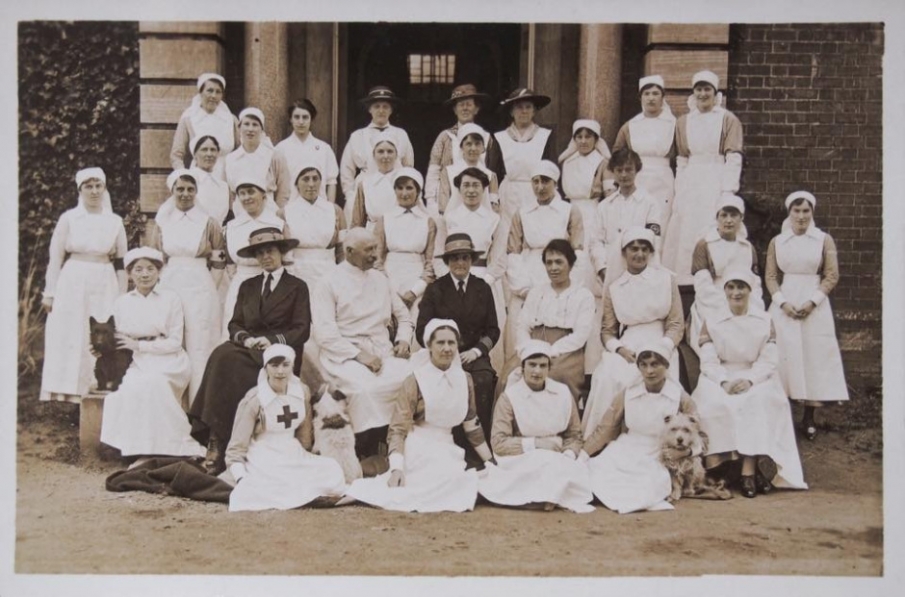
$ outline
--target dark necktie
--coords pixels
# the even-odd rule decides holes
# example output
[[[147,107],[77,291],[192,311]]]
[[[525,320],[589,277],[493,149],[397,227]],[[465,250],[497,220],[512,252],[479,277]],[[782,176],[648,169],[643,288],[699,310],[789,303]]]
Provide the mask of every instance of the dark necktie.
[[[464,299],[465,295],[465,284],[464,280],[459,280],[458,283],[458,289],[457,291],[460,298]]]
[[[272,292],[272,281],[273,277],[271,273],[268,273],[265,283],[262,296],[262,300],[265,301],[269,298]]]

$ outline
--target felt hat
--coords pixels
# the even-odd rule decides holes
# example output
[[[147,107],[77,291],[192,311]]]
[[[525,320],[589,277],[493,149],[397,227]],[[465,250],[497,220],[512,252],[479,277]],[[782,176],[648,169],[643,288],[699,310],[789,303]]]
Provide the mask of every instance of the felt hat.
[[[283,234],[278,228],[272,227],[267,227],[256,230],[250,234],[248,246],[242,248],[237,251],[237,256],[247,258],[253,258],[257,250],[263,247],[272,246],[277,246],[283,254],[298,246],[299,241],[295,239],[286,239]]]
[[[443,102],[444,107],[453,107],[459,100],[472,99],[479,101],[477,102],[481,104],[491,99],[489,95],[484,93],[478,92],[476,86],[472,84],[462,84],[453,88],[450,98]]]
[[[513,104],[520,101],[530,101],[534,104],[536,109],[539,110],[547,106],[551,101],[551,97],[537,93],[533,90],[526,88],[518,88],[511,93],[507,98],[501,101],[501,106],[508,108]]]
[[[447,258],[459,254],[471,254],[475,259],[483,253],[476,250],[470,236],[465,233],[454,233],[447,236],[444,248],[444,253],[438,257],[443,258]]]

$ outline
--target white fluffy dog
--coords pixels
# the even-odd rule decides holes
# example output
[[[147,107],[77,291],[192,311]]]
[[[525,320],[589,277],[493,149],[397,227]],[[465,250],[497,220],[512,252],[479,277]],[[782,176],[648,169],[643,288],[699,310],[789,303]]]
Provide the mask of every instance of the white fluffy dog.
[[[350,483],[355,480],[362,477],[362,468],[355,452],[355,438],[347,411],[346,396],[337,390],[332,392],[325,383],[311,399],[311,404],[313,412],[314,440],[313,452],[333,459],[339,463],[343,471],[346,483]]]

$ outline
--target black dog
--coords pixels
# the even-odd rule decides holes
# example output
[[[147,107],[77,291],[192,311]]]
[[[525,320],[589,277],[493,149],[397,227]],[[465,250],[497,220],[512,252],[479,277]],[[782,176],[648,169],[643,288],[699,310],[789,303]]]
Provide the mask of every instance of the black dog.
[[[114,317],[110,316],[106,323],[97,322],[94,317],[89,317],[90,335],[90,340],[92,348],[99,354],[94,369],[98,390],[103,391],[116,391],[120,385],[125,374],[132,360],[132,351],[127,349],[119,349],[116,342]]]

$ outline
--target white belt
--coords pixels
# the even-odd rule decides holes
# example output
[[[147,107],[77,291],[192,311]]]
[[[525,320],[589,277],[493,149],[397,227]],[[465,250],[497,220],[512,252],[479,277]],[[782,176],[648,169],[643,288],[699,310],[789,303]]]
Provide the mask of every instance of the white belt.
[[[707,154],[703,155],[697,154],[699,155],[693,155],[688,158],[690,164],[721,164],[725,163],[725,159],[723,155],[715,154]]]
[[[296,261],[303,260],[320,260],[335,262],[335,254],[333,248],[297,248],[293,250],[293,256]]]

